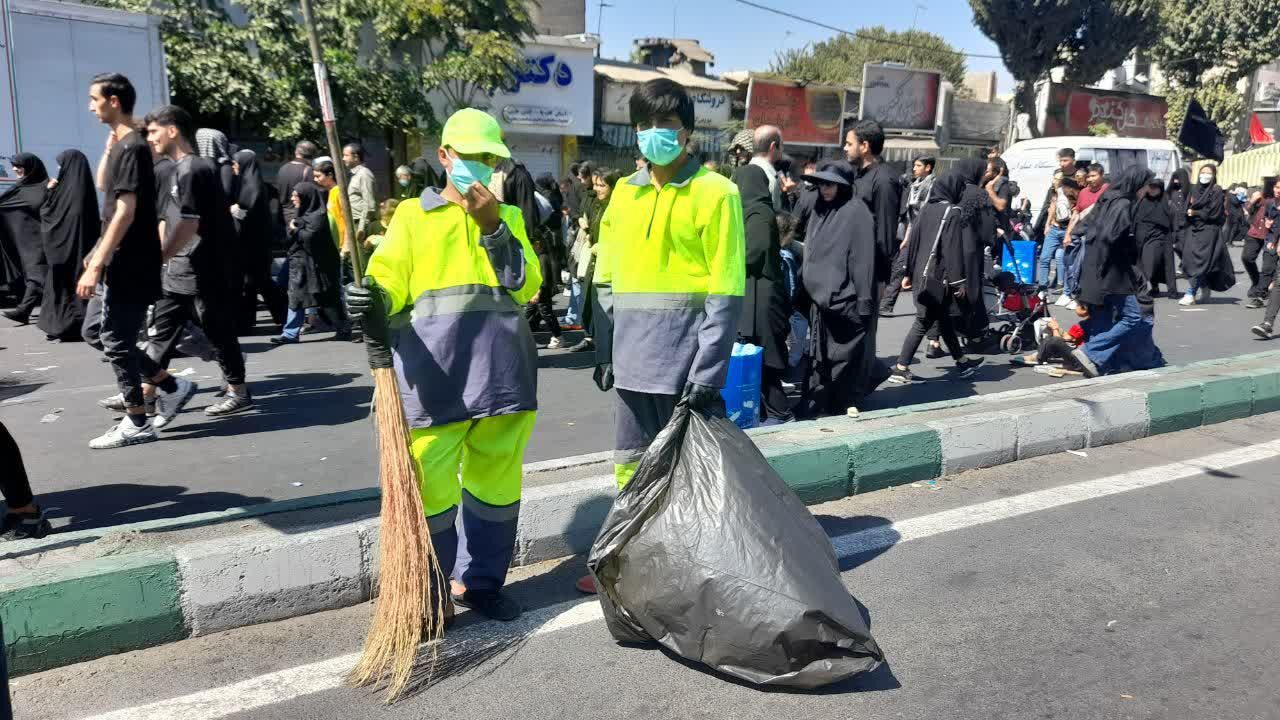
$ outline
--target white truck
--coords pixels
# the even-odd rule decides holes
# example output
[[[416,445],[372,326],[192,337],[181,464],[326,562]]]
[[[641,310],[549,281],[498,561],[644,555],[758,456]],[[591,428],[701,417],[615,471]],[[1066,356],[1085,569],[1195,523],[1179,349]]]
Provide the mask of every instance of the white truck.
[[[42,159],[51,174],[56,173],[56,156],[67,148],[79,149],[95,167],[103,151],[106,130],[88,110],[88,82],[96,73],[119,72],[130,78],[138,93],[136,112],[139,116],[156,106],[170,101],[165,62],[159,31],[159,19],[152,16],[54,0],[0,0],[0,19],[3,23],[3,47],[0,51],[0,187],[15,180],[8,159],[17,152],[33,153]]]

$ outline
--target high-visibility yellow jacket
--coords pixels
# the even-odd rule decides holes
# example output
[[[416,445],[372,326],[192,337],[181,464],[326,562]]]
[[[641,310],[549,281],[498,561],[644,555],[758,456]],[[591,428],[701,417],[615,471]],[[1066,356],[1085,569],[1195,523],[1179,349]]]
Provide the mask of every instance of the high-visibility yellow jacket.
[[[327,199],[327,208],[332,238],[340,251],[346,243],[346,227],[339,197],[339,188],[335,186],[329,192]]]
[[[493,235],[482,236],[479,227],[464,209],[428,189],[419,201],[400,204],[385,236],[369,260],[366,273],[387,292],[393,333],[393,358],[409,426],[419,428],[536,409],[537,349],[521,308],[538,292],[542,281],[538,260],[527,238],[519,208],[500,205],[501,226]]]
[[[737,328],[745,284],[745,245],[741,203],[737,188],[729,179],[705,169],[691,157],[676,176],[660,189],[653,185],[648,169],[618,181],[601,222],[595,281],[602,304],[613,318],[612,357],[616,387],[637,392],[681,394],[687,381],[713,387],[723,387]]]

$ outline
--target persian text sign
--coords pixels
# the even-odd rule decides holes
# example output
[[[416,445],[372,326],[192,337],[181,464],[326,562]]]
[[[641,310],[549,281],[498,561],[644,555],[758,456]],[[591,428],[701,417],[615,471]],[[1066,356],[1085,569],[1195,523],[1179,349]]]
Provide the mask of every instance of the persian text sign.
[[[841,88],[809,85],[801,88],[793,83],[762,80],[752,77],[749,86],[745,126],[754,128],[764,125],[774,125],[781,129],[785,142],[819,146],[839,146],[841,142],[841,130],[845,90]]]
[[[1077,88],[1053,83],[1050,90],[1049,104],[1045,119],[1044,135],[1088,135],[1090,126],[1104,123],[1112,128],[1120,136],[1165,139],[1167,135],[1166,126],[1167,102],[1162,98],[1148,95]]]
[[[906,130],[931,131],[936,128],[939,97],[941,85],[941,74],[936,72],[893,66],[865,64],[861,97],[860,118],[874,120],[887,130]]]
[[[730,92],[726,91],[686,88],[695,105],[695,123],[696,127],[721,128],[728,124],[731,117],[732,96]],[[601,122],[609,123],[630,124],[630,98],[639,85],[634,83],[622,83],[610,80],[604,84]]]

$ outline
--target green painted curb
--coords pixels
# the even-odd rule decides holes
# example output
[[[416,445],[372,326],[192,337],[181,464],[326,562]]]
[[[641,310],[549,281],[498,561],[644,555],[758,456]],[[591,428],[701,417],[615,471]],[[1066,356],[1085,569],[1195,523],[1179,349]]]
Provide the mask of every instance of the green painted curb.
[[[1202,386],[1203,424],[1212,424],[1249,417],[1252,411],[1253,380],[1238,375],[1205,379]]]
[[[1147,390],[1147,402],[1150,421],[1150,435],[1179,431],[1198,427],[1203,424],[1202,383],[1193,379],[1161,383]]]
[[[921,425],[910,425],[862,433],[847,439],[853,474],[853,491],[857,494],[941,476],[941,437],[934,429]]]
[[[849,475],[850,451],[844,440],[837,433],[831,433],[829,437],[817,438],[808,441],[778,445],[762,450],[769,463],[793,491],[808,505],[842,499],[852,494]]]
[[[1261,370],[1247,374],[1253,385],[1253,404],[1252,413],[1256,415],[1272,412],[1280,411],[1280,369],[1274,370]]]
[[[184,638],[188,635],[179,602],[180,584],[176,560],[168,553],[143,552],[95,559],[0,580],[0,615],[3,619],[5,648],[11,673],[28,673],[124,651],[147,647]]]

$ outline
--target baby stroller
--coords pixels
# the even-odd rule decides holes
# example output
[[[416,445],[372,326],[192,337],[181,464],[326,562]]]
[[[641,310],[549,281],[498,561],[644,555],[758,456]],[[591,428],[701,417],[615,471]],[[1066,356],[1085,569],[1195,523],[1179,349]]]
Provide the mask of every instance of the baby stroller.
[[[997,274],[992,281],[998,291],[996,309],[992,316],[993,321],[1002,323],[995,329],[999,337],[999,349],[1010,354],[1018,354],[1038,345],[1036,321],[1050,317],[1046,288],[1019,282],[1013,273],[1005,271]]]

